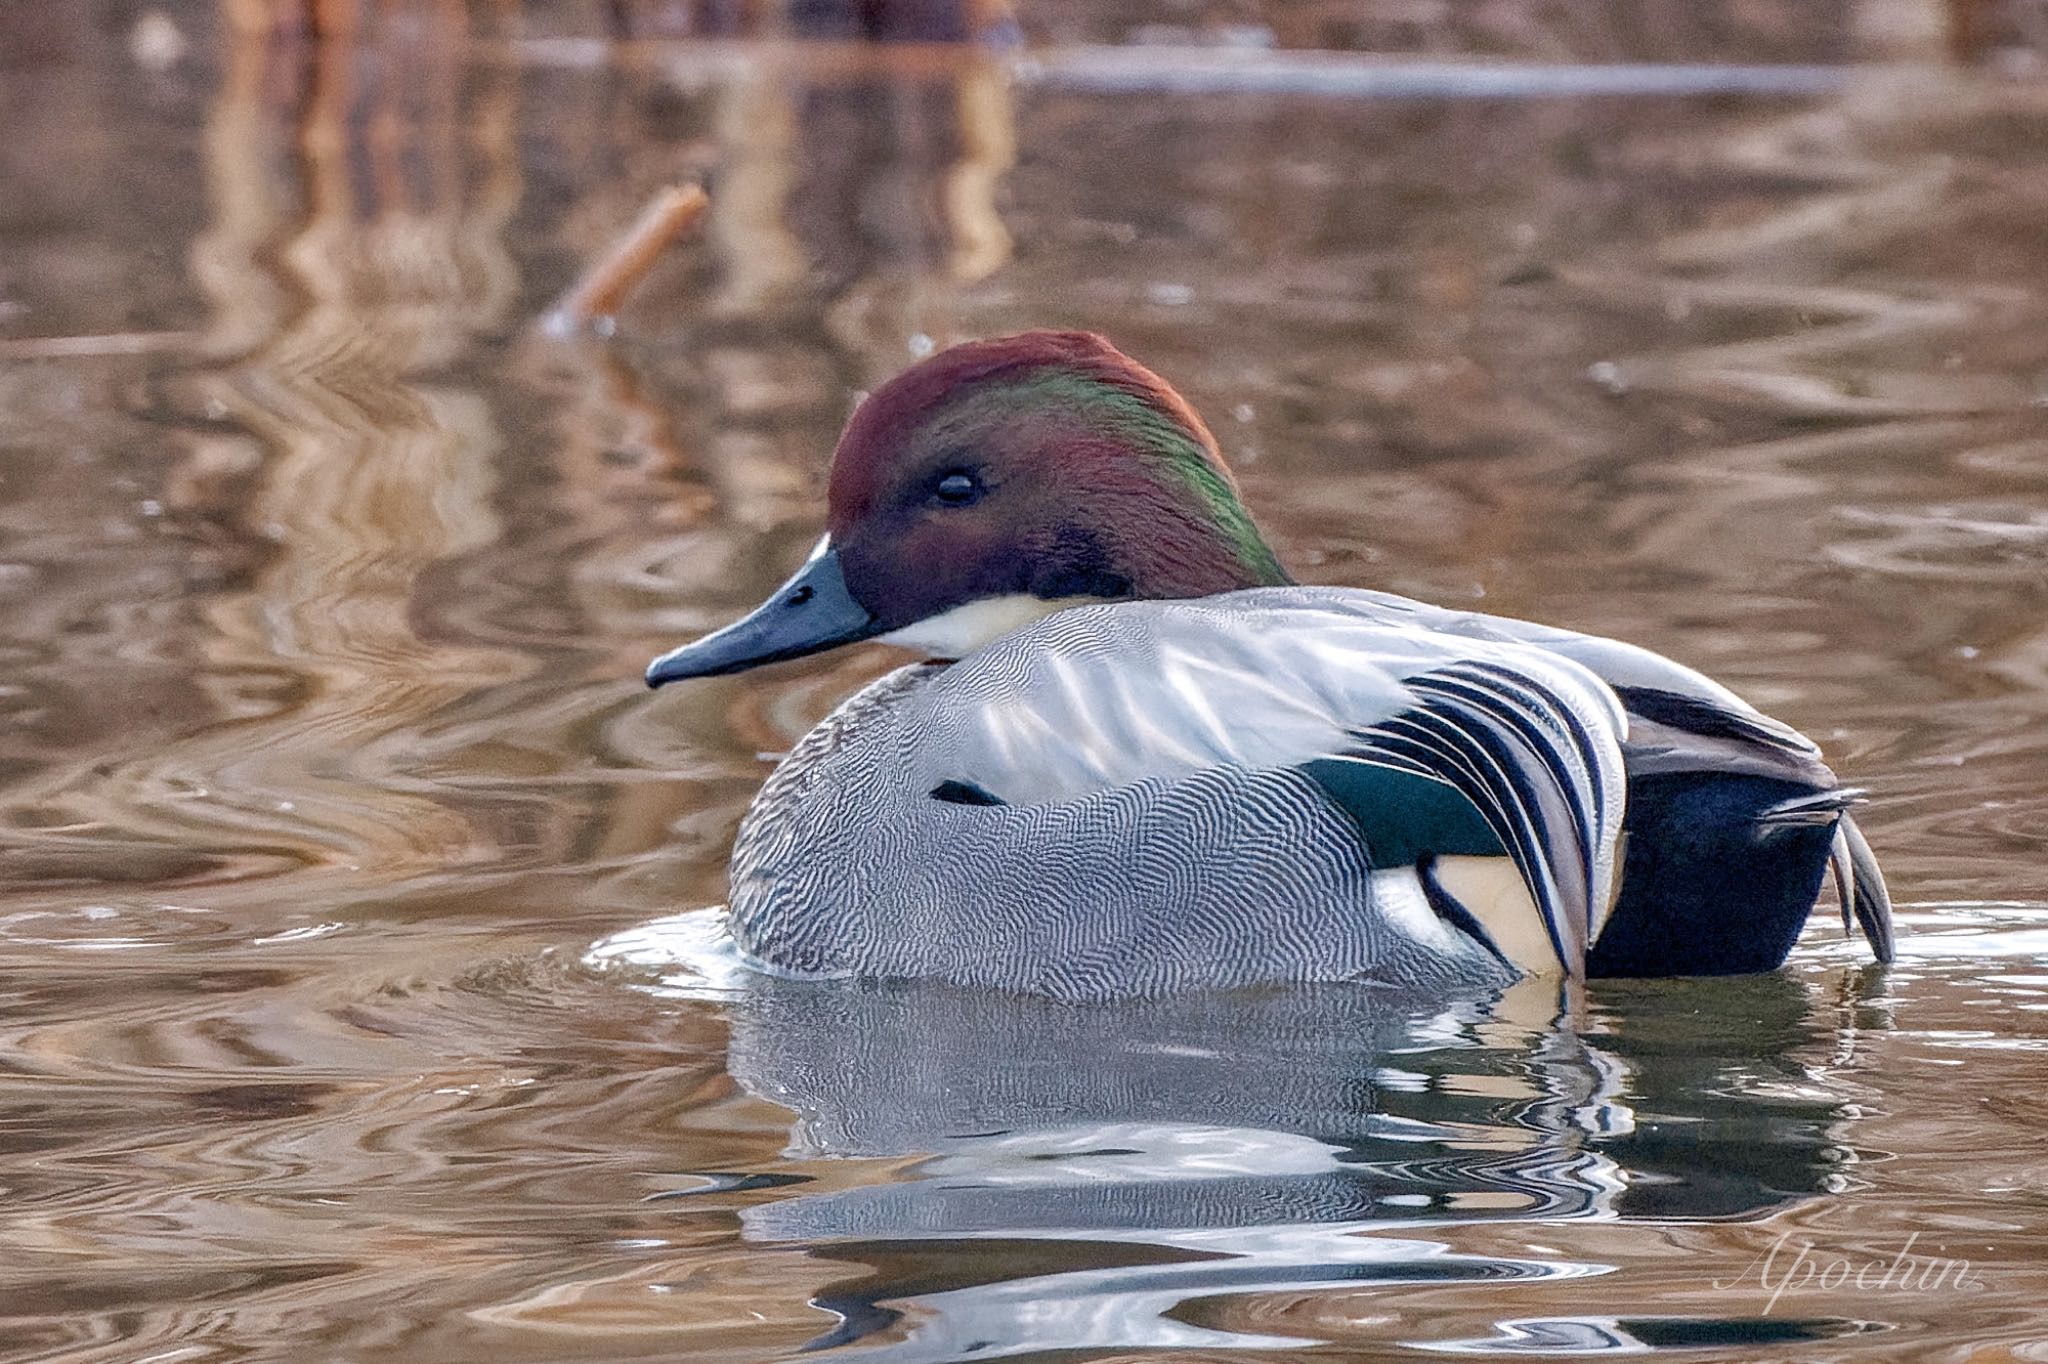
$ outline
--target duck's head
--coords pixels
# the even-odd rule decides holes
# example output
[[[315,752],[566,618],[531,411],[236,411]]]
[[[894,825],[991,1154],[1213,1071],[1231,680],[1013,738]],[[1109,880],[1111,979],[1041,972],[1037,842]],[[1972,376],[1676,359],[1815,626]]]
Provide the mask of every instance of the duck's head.
[[[859,406],[838,442],[829,480],[828,532],[796,575],[744,619],[652,662],[648,684],[727,673],[875,637],[950,659],[1066,605],[1129,598],[1183,598],[1290,581],[1244,509],[1213,437],[1196,413],[1166,382],[1091,333],[1034,332],[958,346],[923,361],[882,386]]]

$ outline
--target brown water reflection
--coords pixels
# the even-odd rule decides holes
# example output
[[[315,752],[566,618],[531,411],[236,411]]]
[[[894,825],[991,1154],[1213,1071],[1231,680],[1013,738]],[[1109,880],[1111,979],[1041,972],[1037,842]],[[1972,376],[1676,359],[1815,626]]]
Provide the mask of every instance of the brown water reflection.
[[[1972,6],[1983,65],[1949,67],[1939,15],[1907,2],[1755,14],[1748,5],[1414,10],[1323,4],[1265,20],[1273,43],[1563,62],[1805,63],[1800,93],[1474,97],[1458,70],[1430,68],[1407,99],[1288,95],[1285,51],[1240,90],[1105,89],[1082,42],[1264,42],[1238,12],[1023,6],[1023,36],[1067,44],[1028,62],[979,50],[798,48],[744,15],[705,43],[697,6],[184,4],[0,9],[0,1189],[0,1352],[64,1360],[783,1358],[810,1341],[900,1361],[1075,1350],[1090,1358],[1616,1349],[1750,1346],[1780,1358],[2032,1358],[2048,1348],[2039,1086],[2048,1034],[2048,358],[2048,89],[2029,74],[2023,12]],[[1789,970],[1768,980],[1600,990],[1576,1030],[1527,999],[1438,1003],[1318,991],[1080,1011],[911,990],[799,990],[725,981],[688,910],[718,902],[730,830],[774,751],[884,659],[874,652],[648,696],[636,679],[646,656],[758,599],[814,536],[823,459],[851,397],[929,344],[1041,323],[1102,328],[1181,383],[1217,424],[1265,521],[1303,573],[1616,632],[1704,665],[1815,735],[1876,798],[1868,821],[1915,934],[1881,976],[1819,924]],[[656,272],[612,343],[537,340],[527,324],[661,183],[697,176],[715,191],[708,230]],[[1971,1261],[1975,1291],[1767,1293],[1752,1265],[1786,1232],[1858,1264],[1904,1244]],[[611,14],[640,42],[611,55],[584,42]],[[1157,72],[1215,59],[1174,47],[1117,69]]]

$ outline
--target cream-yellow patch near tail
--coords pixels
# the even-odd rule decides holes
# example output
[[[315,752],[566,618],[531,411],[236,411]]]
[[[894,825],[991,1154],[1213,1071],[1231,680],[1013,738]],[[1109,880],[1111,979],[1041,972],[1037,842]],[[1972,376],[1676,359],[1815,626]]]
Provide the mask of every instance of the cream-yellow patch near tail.
[[[1438,885],[1472,915],[1507,959],[1524,973],[1550,975],[1564,971],[1537,906],[1513,860],[1504,856],[1451,855],[1436,858],[1430,870]]]

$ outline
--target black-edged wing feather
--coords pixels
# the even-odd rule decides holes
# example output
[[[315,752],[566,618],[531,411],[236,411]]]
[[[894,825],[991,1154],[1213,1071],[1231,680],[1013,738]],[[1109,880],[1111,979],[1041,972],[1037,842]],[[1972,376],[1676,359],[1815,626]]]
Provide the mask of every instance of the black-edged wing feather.
[[[1542,677],[1543,668],[1477,661],[1446,666],[1405,680],[1416,701],[1411,707],[1357,733],[1358,744],[1346,756],[1433,778],[1454,787],[1485,819],[1521,872],[1561,966],[1570,974],[1582,974],[1588,945],[1597,934],[1613,889],[1615,843],[1620,829],[1620,757],[1611,725],[1584,714],[1585,697],[1575,704]]]

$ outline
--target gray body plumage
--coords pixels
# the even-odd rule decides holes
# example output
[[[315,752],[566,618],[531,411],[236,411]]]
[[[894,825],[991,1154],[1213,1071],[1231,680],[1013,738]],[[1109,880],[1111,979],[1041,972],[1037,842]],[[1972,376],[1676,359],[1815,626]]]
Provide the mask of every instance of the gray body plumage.
[[[1070,798],[1023,805],[965,806],[930,798],[933,781],[911,779],[920,743],[933,738],[923,700],[945,672],[922,664],[889,675],[854,697],[806,737],[768,781],[741,830],[733,856],[731,910],[734,939],[750,959],[791,975],[929,978],[1071,998],[1104,998],[1201,985],[1228,986],[1280,980],[1500,981],[1514,977],[1484,951],[1412,903],[1402,921],[1391,918],[1351,820],[1300,771],[1216,767],[1179,777],[1152,777]]]
[[[1574,644],[1586,638],[1503,621],[1489,638],[1465,616],[1377,594],[1330,588],[1261,589],[1194,601],[1121,603],[1065,610],[948,665],[915,665],[888,675],[845,703],[802,740],[769,780],[742,825],[732,860],[731,922],[739,948],[764,969],[795,976],[925,977],[1076,999],[1275,981],[1378,979],[1415,985],[1502,984],[1517,974],[1484,945],[1433,912],[1412,867],[1374,869],[1358,824],[1299,764],[1364,743],[1359,736],[1416,706],[1413,680],[1449,665],[1478,662],[1541,688],[1557,705],[1542,723],[1584,740],[1553,776],[1578,817],[1582,937],[1606,904],[1620,817],[1623,716],[1603,682],[1559,651],[1511,638],[1516,627]],[[932,796],[945,782],[967,783],[1004,803],[967,805]],[[1599,640],[1642,668],[1684,671],[1641,651]]]

